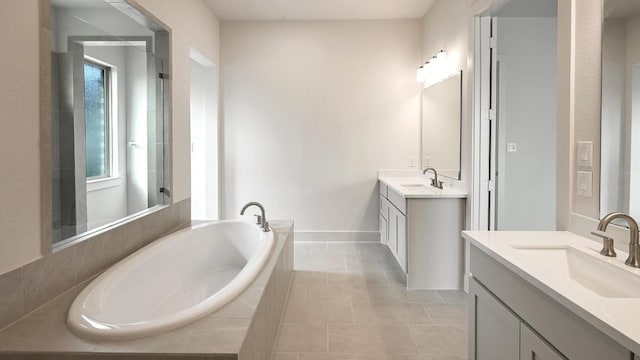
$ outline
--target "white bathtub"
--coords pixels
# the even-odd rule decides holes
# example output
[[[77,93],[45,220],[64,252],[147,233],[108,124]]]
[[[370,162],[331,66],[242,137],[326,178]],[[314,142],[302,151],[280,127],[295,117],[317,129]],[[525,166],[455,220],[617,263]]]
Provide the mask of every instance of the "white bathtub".
[[[125,340],[153,335],[182,326],[214,311],[227,303],[240,293],[255,279],[268,259],[274,244],[273,232],[263,232],[258,226],[237,220],[201,224],[174,233],[147,246],[121,261],[92,281],[77,297],[69,310],[67,322],[72,331],[81,336],[97,340]]]

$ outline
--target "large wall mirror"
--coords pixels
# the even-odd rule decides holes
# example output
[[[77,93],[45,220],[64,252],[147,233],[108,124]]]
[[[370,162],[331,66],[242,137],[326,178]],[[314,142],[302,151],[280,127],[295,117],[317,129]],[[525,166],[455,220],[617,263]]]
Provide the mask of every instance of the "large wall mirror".
[[[433,167],[442,175],[454,179],[460,179],[461,149],[461,122],[462,104],[461,100],[462,90],[462,71],[442,81],[425,88],[422,93],[422,134],[421,138],[422,158],[422,168]]]
[[[601,216],[614,211],[622,211],[640,220],[640,0],[603,0],[602,69],[601,139],[601,167],[600,212]]]
[[[125,1],[85,0],[51,0],[52,46],[51,62],[52,70],[52,234],[54,247],[74,241],[98,229],[102,229],[156,206],[165,204],[169,201],[164,169],[166,165],[165,149],[168,115],[165,110],[164,75],[168,57],[168,33],[129,5]]]

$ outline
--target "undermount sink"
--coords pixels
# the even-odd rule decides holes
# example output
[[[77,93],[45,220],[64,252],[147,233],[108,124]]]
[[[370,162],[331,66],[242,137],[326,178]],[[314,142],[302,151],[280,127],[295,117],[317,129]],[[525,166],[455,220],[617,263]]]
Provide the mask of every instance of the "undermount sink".
[[[401,186],[410,191],[423,191],[430,190],[430,187],[424,184],[402,184]]]
[[[603,297],[610,298],[640,298],[640,277],[606,261],[589,255],[571,246],[546,246],[512,245],[513,248],[523,255],[523,260],[544,268],[550,277],[562,277],[566,280],[574,282]]]

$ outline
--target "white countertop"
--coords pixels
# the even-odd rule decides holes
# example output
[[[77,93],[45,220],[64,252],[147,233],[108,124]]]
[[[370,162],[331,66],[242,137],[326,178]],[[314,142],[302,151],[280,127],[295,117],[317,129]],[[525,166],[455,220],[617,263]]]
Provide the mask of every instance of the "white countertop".
[[[640,297],[622,297],[635,295],[619,295],[619,297],[605,297],[569,278],[582,275],[575,271],[581,272],[593,263],[594,271],[583,275],[606,283],[619,281],[623,278],[627,281],[636,285],[628,288],[631,293],[640,293],[640,269],[635,269],[623,264],[628,254],[618,251],[618,257],[608,258],[600,255],[601,243],[569,232],[544,232],[524,231],[520,232],[500,231],[464,231],[463,236],[481,250],[543,292],[636,354],[640,353]],[[568,248],[577,260],[573,268],[566,266],[554,266],[555,257],[562,254],[563,249]],[[528,249],[553,251],[536,254],[527,253]],[[617,276],[605,277],[608,269],[612,269]],[[601,290],[604,294],[610,290]]]
[[[379,181],[387,186],[391,189],[405,198],[467,198],[467,193],[446,186],[442,189],[434,188],[425,177],[415,176],[379,176]]]

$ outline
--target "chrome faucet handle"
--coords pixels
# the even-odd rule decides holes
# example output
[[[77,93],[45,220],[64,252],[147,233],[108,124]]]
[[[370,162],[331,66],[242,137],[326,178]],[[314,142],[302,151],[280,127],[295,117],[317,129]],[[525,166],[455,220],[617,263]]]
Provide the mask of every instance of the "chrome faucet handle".
[[[270,230],[269,226],[269,222],[268,221],[264,221],[262,224],[262,228],[263,232],[269,232]]]
[[[591,234],[599,237],[603,239],[603,247],[601,251],[600,250],[600,254],[609,257],[616,257],[617,255],[614,249],[614,239],[604,234],[603,234],[596,232],[591,232]]]
[[[437,187],[439,189],[443,189],[443,181],[437,181],[437,184],[434,186]]]
[[[258,225],[262,225],[263,222],[262,217],[261,215],[255,214],[254,215],[256,218],[256,224]]]

